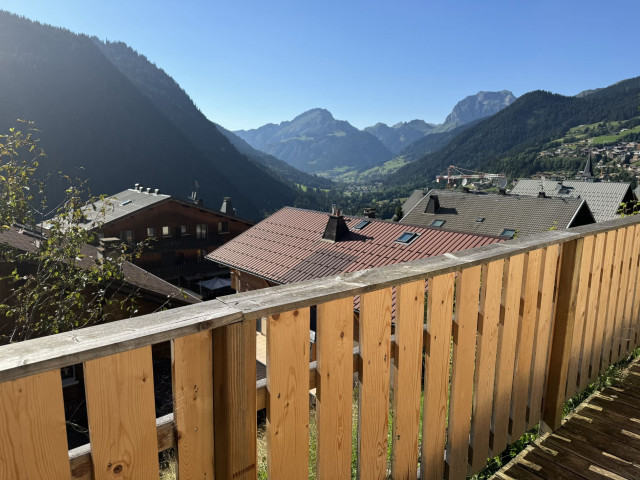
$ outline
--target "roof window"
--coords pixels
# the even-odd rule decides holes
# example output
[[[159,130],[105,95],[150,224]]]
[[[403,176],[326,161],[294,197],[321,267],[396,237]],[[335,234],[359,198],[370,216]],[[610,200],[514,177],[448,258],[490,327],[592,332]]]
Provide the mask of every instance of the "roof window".
[[[121,203],[121,206],[125,206],[133,202],[131,201],[133,200],[128,199],[130,200],[126,200]]]
[[[434,220],[431,224],[430,226],[435,227],[441,227],[444,225],[445,221],[443,220]]]
[[[405,244],[409,244],[417,238],[420,235],[414,232],[404,232],[401,236],[396,239],[395,242]]]
[[[512,229],[504,229],[502,233],[501,232],[501,236],[505,236],[511,238],[513,238],[516,232],[516,230]]]
[[[372,223],[368,220],[363,220],[353,227],[352,226],[352,230],[361,230],[365,227],[370,223]]]
[[[479,217],[476,219],[476,223],[480,223],[484,222],[485,218],[486,217]]]

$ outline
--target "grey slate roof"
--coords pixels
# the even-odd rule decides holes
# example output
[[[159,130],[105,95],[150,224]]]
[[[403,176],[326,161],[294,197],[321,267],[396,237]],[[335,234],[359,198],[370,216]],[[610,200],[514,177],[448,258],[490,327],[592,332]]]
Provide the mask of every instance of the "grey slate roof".
[[[86,227],[89,229],[94,227],[93,221],[97,219],[105,224],[109,223],[132,214],[140,210],[167,200],[172,196],[156,193],[152,188],[147,194],[147,189],[140,190],[132,189],[128,189],[106,198],[102,201],[94,202],[95,210],[90,206],[84,207],[84,213],[87,220]],[[104,206],[104,215],[99,213]]]
[[[518,230],[518,237],[544,232],[553,227],[560,229],[594,222],[594,218],[583,199],[575,198],[542,198],[526,196],[477,193],[468,193],[444,190],[430,190],[418,204],[401,219],[400,223],[411,225],[430,226],[436,220],[444,221],[441,228],[477,234],[502,235],[505,229]],[[440,207],[433,213],[426,213],[431,196],[436,196]]]
[[[405,215],[414,208],[417,203],[424,197],[425,191],[421,189],[417,190],[414,190],[412,193],[402,205],[402,210]]]
[[[522,179],[512,189],[511,194],[537,196],[540,191],[544,191],[546,195],[556,197],[579,197],[586,200],[597,222],[607,221],[618,217],[617,211],[622,202],[631,200],[633,194],[629,183],[615,182],[554,181],[544,180],[544,189],[542,180]]]

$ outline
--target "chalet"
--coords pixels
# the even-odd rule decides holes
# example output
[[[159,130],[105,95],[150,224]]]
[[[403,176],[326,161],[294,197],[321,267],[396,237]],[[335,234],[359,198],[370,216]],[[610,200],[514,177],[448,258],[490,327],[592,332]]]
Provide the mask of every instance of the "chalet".
[[[205,255],[251,227],[253,222],[236,216],[229,197],[225,197],[220,211],[206,208],[200,203],[189,202],[178,199],[170,195],[162,194],[156,189],[144,188],[136,184],[134,188],[125,190],[85,208],[86,227],[98,231],[100,236],[120,238],[124,243],[133,244],[148,239],[150,245],[140,258],[135,260],[137,265],[162,278],[175,283],[183,284],[183,280],[201,280],[228,273],[212,263],[204,261]]]
[[[554,181],[543,179],[520,179],[511,191],[512,194],[527,196],[538,196],[542,191],[547,197],[576,198],[585,199],[596,221],[601,222],[611,220],[619,217],[619,208],[622,203],[630,204],[635,200],[635,196],[631,188],[631,184],[627,182],[570,181]]]
[[[551,198],[544,194],[534,197],[506,194],[492,194],[465,192],[446,190],[431,190],[400,220],[401,224],[443,228],[470,233],[513,237],[531,235],[554,229],[561,229],[594,223],[595,219],[584,199],[578,198]]]
[[[228,266],[231,270],[232,287],[238,292],[357,271],[450,253],[502,241],[503,236],[455,232],[441,228],[412,226],[370,218],[343,216],[336,212],[332,214],[289,207],[285,207],[219,248],[208,254],[206,258],[216,263]]]

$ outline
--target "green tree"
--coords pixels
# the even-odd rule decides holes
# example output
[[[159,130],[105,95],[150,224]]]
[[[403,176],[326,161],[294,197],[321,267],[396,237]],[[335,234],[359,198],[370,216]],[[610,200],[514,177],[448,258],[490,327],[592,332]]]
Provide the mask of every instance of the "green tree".
[[[398,204],[395,210],[394,221],[399,222],[402,218],[404,215],[403,209],[401,204]]]
[[[97,226],[110,206],[106,204],[100,211],[92,204],[93,198],[87,205],[83,183],[60,174],[60,178],[66,182],[65,200],[56,208],[48,212],[44,186],[51,178],[39,177],[38,166],[46,157],[35,136],[37,132],[32,122],[21,122],[22,131],[12,127],[7,135],[0,135],[0,260],[11,272],[0,278],[7,286],[8,297],[0,299],[0,318],[12,326],[0,343],[19,341],[32,337],[56,333],[108,320],[115,314],[121,317],[135,312],[135,294],[112,295],[122,283],[122,262],[130,258],[135,252],[125,252],[124,248],[107,258],[88,258],[86,254],[87,245],[97,241],[95,234],[83,227],[87,210],[93,205],[91,216]],[[30,229],[33,248],[18,249],[2,239],[12,229]],[[49,213],[51,218],[42,222]]]

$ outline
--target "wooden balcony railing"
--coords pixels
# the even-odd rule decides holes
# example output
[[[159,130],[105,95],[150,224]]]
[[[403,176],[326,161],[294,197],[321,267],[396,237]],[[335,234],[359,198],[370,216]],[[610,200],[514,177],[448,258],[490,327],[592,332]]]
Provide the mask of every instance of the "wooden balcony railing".
[[[421,479],[461,478],[484,467],[486,460],[540,421],[550,430],[559,427],[564,400],[638,345],[640,232],[640,217],[629,217],[606,223],[552,232],[426,260],[229,296],[205,303],[16,344],[0,348],[0,479],[158,479],[158,451],[176,446],[179,478],[256,479],[256,409],[267,407],[268,478],[297,480],[309,476],[309,388],[317,387],[317,478],[351,478],[353,372],[357,372],[359,401],[357,454],[359,479],[386,478],[389,446],[392,478],[416,478],[419,469]],[[68,452],[59,368],[83,362],[91,444]],[[174,414],[155,419],[151,344],[172,342]],[[267,379],[255,384],[255,320],[267,317]],[[309,307],[317,306],[317,362],[309,363]],[[360,295],[358,348],[353,348],[353,295]],[[393,389],[393,432],[388,446],[389,389]],[[395,336],[391,336],[393,287],[395,290]],[[425,316],[425,281],[428,285]]]

